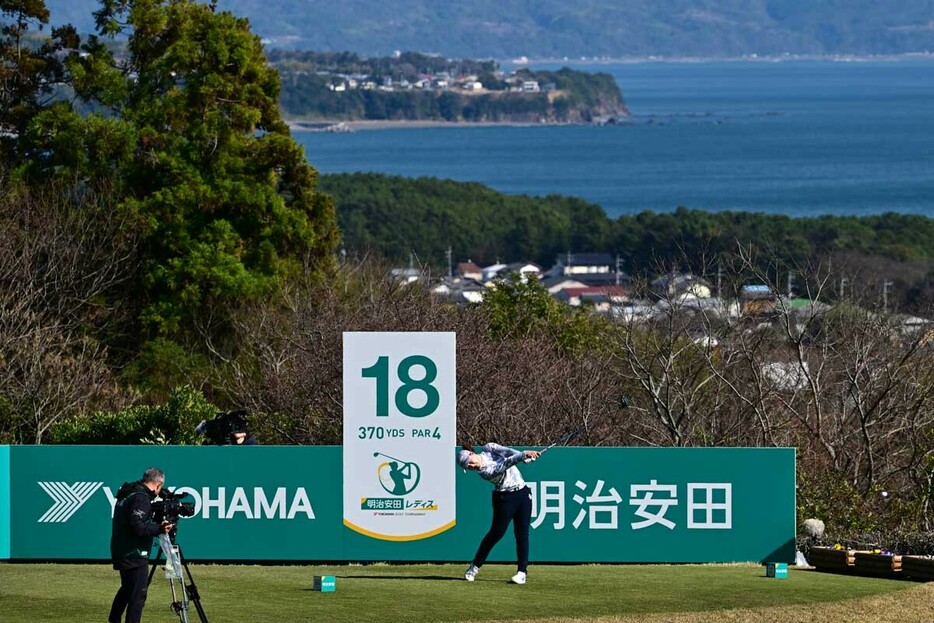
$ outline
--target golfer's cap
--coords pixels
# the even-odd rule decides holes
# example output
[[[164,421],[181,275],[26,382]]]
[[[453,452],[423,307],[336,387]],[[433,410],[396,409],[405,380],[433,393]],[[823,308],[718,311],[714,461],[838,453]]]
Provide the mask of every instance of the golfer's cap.
[[[464,449],[459,452],[458,457],[458,463],[461,467],[466,469],[472,453],[468,450]]]

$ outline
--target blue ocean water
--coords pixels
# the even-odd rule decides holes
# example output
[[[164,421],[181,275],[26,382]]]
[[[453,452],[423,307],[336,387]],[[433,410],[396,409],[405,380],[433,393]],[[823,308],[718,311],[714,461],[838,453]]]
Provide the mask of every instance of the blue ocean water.
[[[454,127],[370,130],[344,134],[296,133],[296,138],[305,145],[309,161],[322,173],[372,171],[413,177],[426,176],[479,182],[506,193],[535,195],[558,194],[577,196],[601,205],[611,217],[647,210],[666,212],[679,206],[708,210],[747,210],[796,216],[877,214],[890,211],[934,216],[934,60],[834,61],[570,64],[581,70],[610,72],[616,79],[634,116],[629,126]]]

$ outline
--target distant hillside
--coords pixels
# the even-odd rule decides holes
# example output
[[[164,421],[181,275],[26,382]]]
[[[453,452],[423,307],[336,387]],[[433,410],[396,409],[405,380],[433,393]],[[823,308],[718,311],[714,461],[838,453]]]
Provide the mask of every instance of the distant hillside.
[[[218,0],[219,7],[250,18],[255,31],[279,48],[350,51],[379,56],[399,49],[432,52],[454,57],[491,58],[608,56],[612,57],[657,55],[710,57],[790,54],[898,54],[934,51],[934,3],[930,0],[633,0],[610,2],[595,0],[517,2],[510,0],[473,0],[469,2],[438,2],[434,0],[344,0],[335,3],[321,0]],[[47,0],[55,23],[69,22],[88,32],[93,26],[90,12],[98,6],[97,0]]]

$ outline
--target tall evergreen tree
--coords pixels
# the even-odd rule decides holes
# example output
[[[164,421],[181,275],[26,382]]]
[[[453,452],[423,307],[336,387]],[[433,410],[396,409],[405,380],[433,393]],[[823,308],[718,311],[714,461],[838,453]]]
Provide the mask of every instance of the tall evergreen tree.
[[[77,47],[79,41],[74,28],[67,26],[53,29],[50,38],[43,39],[39,33],[49,24],[49,12],[43,0],[0,0],[0,157],[7,166],[20,163],[23,159],[22,139],[28,124],[35,115],[49,105],[56,87],[64,78],[64,68],[60,58],[64,50]]]
[[[278,277],[327,265],[338,238],[333,202],[316,190],[317,173],[306,161],[302,149],[291,137],[278,109],[279,76],[268,64],[259,38],[251,32],[248,21],[193,0],[102,0],[95,16],[99,31],[66,61],[76,94],[99,108],[99,112],[83,118],[64,108],[43,112],[32,123],[30,137],[38,149],[29,173],[40,178],[63,173],[89,179],[104,172],[117,178],[128,210],[137,217],[145,239],[144,264],[137,291],[145,337],[175,339],[225,317],[223,311],[232,301],[263,295]],[[126,48],[115,55],[105,40],[125,36]]]

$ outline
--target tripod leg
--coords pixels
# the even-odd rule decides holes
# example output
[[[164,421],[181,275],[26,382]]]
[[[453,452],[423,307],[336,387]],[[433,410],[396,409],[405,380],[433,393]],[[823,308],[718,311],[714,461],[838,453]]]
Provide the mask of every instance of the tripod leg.
[[[172,610],[179,618],[180,623],[189,623],[188,614],[188,599],[185,590],[184,577],[178,577],[179,589],[177,589],[175,584],[176,578],[169,576],[172,599],[170,606]],[[150,585],[160,561],[160,555],[165,555],[160,546],[155,557],[151,561],[152,567],[149,574],[148,581]],[[172,565],[169,559],[165,557],[164,561],[167,572]],[[181,592],[181,599],[179,599],[179,592]]]
[[[198,613],[201,623],[208,623],[207,617],[201,604],[200,599],[193,599],[190,603],[194,603],[196,610]]]
[[[179,552],[181,562],[190,582],[187,587],[189,602],[194,604],[199,616],[201,623],[209,623],[200,600],[200,595],[189,566],[187,562],[181,554],[181,552]]]
[[[185,592],[183,580],[179,580],[182,599],[179,600],[176,590],[174,578],[170,578],[170,582],[172,597],[173,598],[172,605],[173,609],[179,617],[180,623],[189,623],[188,619],[187,604],[187,599]]]

